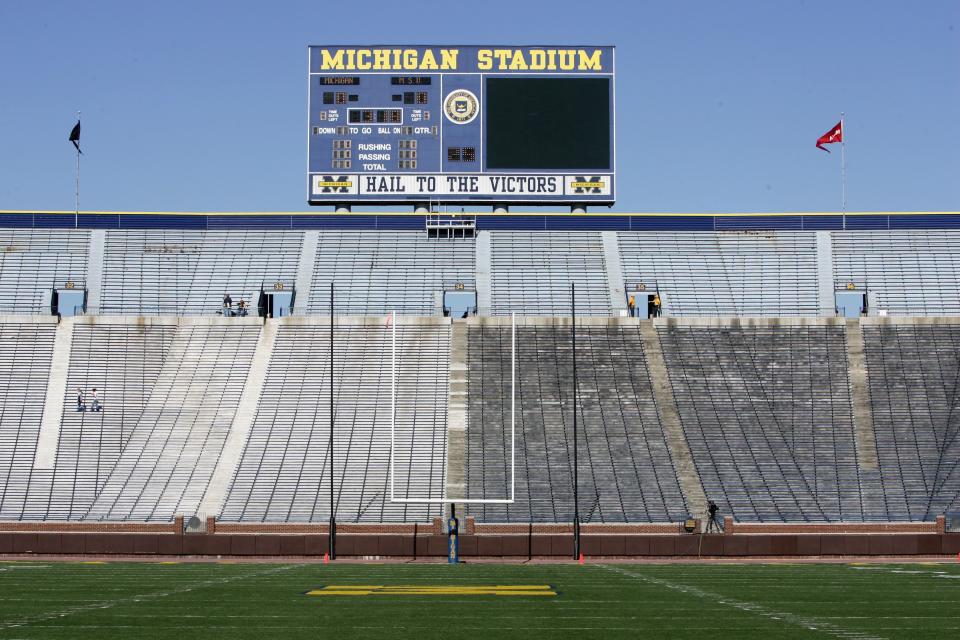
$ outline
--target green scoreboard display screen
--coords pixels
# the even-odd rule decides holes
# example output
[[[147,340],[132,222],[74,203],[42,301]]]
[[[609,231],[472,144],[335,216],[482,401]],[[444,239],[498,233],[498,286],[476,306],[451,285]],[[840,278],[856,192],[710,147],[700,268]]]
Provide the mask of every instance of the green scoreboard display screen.
[[[605,78],[509,78],[495,77],[486,81],[486,142],[487,166],[492,169],[586,169],[607,171],[611,170],[610,136],[610,80]],[[568,126],[572,122],[578,123],[575,127]]]

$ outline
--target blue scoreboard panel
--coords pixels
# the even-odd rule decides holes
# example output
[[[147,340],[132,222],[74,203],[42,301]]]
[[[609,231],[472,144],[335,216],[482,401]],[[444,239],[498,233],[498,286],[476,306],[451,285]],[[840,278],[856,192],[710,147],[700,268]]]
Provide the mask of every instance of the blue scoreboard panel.
[[[360,203],[385,204],[432,202],[466,204],[554,204],[558,203],[611,204],[615,201],[615,172],[614,47],[399,46],[369,46],[309,47],[308,136],[308,200],[311,205]]]

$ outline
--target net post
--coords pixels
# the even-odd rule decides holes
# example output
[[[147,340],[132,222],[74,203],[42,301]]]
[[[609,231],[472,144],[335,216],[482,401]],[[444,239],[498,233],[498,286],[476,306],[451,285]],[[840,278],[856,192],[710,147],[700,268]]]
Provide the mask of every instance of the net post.
[[[331,560],[336,560],[336,527],[334,493],[334,428],[335,424],[334,413],[334,284],[331,280],[330,287],[330,325],[329,330],[330,340],[330,423],[329,442],[328,446],[330,461],[330,515],[328,529],[328,553]]]
[[[391,399],[390,422],[390,459],[389,463],[390,471],[390,498],[391,502],[395,502],[395,437],[396,403],[396,324],[395,311],[391,311],[389,316],[392,336],[391,343]]]
[[[515,480],[516,428],[516,396],[515,392],[516,388],[516,323],[515,312],[511,312],[511,317],[511,483],[510,500],[513,501],[515,497]]]
[[[572,402],[573,408],[573,486],[574,508],[573,534],[574,552],[574,559],[579,559],[581,547],[578,490],[578,450],[577,395],[578,390],[577,379],[576,329],[575,282],[571,282],[571,320],[573,396]]]

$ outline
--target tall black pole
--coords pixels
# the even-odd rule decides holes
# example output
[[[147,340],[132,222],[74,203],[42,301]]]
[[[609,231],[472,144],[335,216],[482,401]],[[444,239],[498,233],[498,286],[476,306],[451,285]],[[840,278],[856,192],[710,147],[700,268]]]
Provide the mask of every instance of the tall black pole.
[[[328,547],[330,560],[334,560],[336,556],[335,546],[336,536],[336,527],[334,507],[334,475],[333,471],[334,465],[334,283],[331,281],[330,288],[330,404],[330,427],[328,448],[330,464],[330,517],[328,529]]]
[[[574,532],[574,559],[579,559],[580,553],[580,528],[578,500],[578,440],[577,417],[577,404],[578,396],[576,342],[576,318],[575,295],[575,284],[571,282],[572,354],[573,392],[573,480],[574,514],[573,528]]]

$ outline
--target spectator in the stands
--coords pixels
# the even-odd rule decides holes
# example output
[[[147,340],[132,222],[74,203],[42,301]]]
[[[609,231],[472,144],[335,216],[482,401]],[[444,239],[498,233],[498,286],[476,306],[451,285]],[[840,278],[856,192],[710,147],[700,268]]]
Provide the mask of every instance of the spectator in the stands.
[[[92,388],[90,393],[91,399],[91,411],[96,412],[101,411],[101,405],[99,400],[97,388]]]
[[[244,300],[240,299],[238,303],[238,315],[241,317],[246,317],[248,314],[247,306]]]
[[[230,293],[225,293],[223,299],[223,316],[227,317],[233,315],[232,306],[232,299],[229,294]]]
[[[630,318],[635,316],[635,307],[636,303],[634,295],[630,295],[628,299],[628,306]]]
[[[81,387],[77,387],[77,398],[76,396],[77,403],[77,411],[82,412],[86,410],[84,393]]]
[[[653,300],[653,317],[659,317],[661,313],[661,301],[659,293],[655,293]]]

